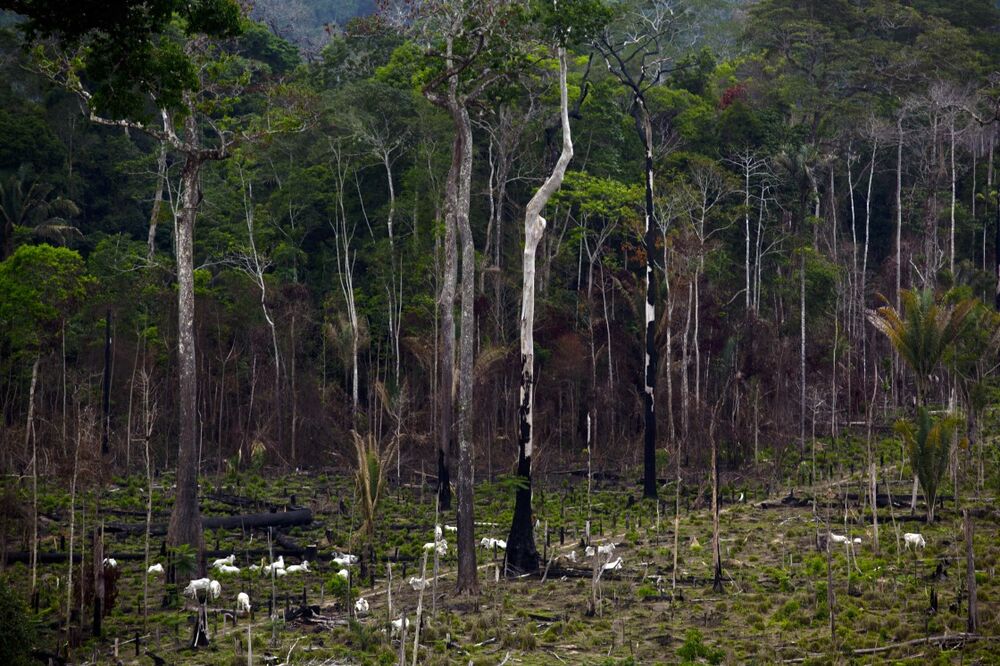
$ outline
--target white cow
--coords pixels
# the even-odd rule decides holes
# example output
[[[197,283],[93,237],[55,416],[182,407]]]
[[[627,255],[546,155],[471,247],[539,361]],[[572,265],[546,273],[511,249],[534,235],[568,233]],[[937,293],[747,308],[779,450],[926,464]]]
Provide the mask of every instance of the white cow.
[[[290,574],[304,571],[305,572],[310,572],[308,560],[304,560],[301,564],[297,565],[292,565],[286,568],[285,571]]]
[[[197,592],[204,590],[213,599],[218,598],[221,594],[221,586],[218,581],[207,578],[202,578],[190,581],[183,591],[183,595],[193,598],[197,598]]]
[[[439,541],[425,543],[422,548],[426,551],[435,551],[440,556],[445,556],[448,548],[447,542],[443,540],[437,540]]]
[[[231,554],[225,558],[217,559],[212,563],[212,568],[220,568],[224,566],[233,566],[235,562],[235,555]]]
[[[400,618],[392,621],[392,635],[398,635],[404,626],[408,628],[410,623],[407,618]]]
[[[343,553],[343,554],[338,553],[334,557],[332,561],[337,565],[343,567],[352,565],[358,563],[358,557],[355,555]]]
[[[262,569],[264,576],[271,576],[272,572],[277,576],[284,576],[285,564],[282,555],[277,560],[263,567]]]
[[[596,553],[600,555],[606,555],[610,556],[615,550],[615,543],[610,543],[602,546],[598,546]],[[592,557],[596,554],[592,545],[585,548],[585,556]]]
[[[622,569],[623,565],[623,559],[619,556],[615,561],[606,563],[602,567],[602,571],[614,571]]]

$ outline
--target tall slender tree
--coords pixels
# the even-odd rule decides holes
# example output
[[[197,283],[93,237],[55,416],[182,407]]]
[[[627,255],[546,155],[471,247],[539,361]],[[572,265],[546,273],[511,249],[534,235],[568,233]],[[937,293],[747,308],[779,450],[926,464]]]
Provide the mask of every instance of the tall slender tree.
[[[651,499],[657,496],[656,471],[657,425],[655,411],[655,388],[657,372],[656,319],[657,282],[655,275],[656,240],[658,227],[654,202],[654,140],[652,118],[646,94],[670,73],[674,61],[671,44],[678,32],[680,12],[675,9],[676,3],[669,0],[649,0],[626,10],[620,20],[608,26],[593,43],[604,59],[609,71],[628,91],[632,99],[631,111],[644,153],[644,223],[643,246],[645,255],[644,282],[645,303],[644,312],[643,412],[644,434],[643,459],[643,495]]]
[[[531,462],[533,450],[533,409],[535,380],[534,357],[535,263],[537,247],[547,224],[541,214],[549,200],[560,186],[573,153],[568,104],[566,50],[564,45],[558,49],[560,104],[560,113],[562,132],[562,150],[552,172],[528,203],[525,214],[525,238],[523,254],[523,278],[520,329],[521,369],[518,410],[518,465],[517,472],[520,482],[517,486],[513,519],[507,543],[507,564],[518,571],[532,571],[538,568],[538,555],[534,540],[531,501]]]
[[[247,81],[257,69],[250,61],[239,57],[217,40],[238,36],[242,29],[242,10],[234,0],[165,1],[150,7],[137,3],[79,3],[73,6],[24,0],[10,7],[30,18],[24,28],[31,34],[54,35],[62,50],[45,56],[39,65],[47,75],[78,95],[90,120],[97,124],[143,132],[164,143],[181,157],[179,201],[174,218],[178,316],[178,419],[177,490],[168,530],[168,542],[172,545],[188,544],[202,552],[203,538],[197,493],[199,476],[197,374],[195,345],[194,228],[203,197],[201,174],[206,164],[230,157],[234,145],[290,126],[280,104],[270,104],[257,123],[246,123],[222,112],[221,100],[232,100],[247,91]],[[158,122],[153,124],[146,109],[157,108]],[[228,67],[205,67],[212,60],[225,62]],[[181,19],[182,33],[173,30],[173,20]]]

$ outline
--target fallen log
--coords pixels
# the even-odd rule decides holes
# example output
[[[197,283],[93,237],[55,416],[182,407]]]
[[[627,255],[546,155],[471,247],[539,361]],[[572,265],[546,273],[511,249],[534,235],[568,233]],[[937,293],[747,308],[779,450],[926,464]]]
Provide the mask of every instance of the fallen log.
[[[288,548],[277,547],[273,549],[274,555],[302,558],[322,562],[330,561],[335,555],[333,551],[323,552],[306,547]],[[265,547],[252,549],[235,549],[238,556],[237,565],[241,566],[247,559],[251,562],[268,557],[270,550]],[[38,563],[43,564],[54,564],[67,562],[68,552],[38,552]],[[142,561],[146,556],[141,552],[106,552],[105,555],[120,561]],[[31,551],[10,551],[4,555],[7,563],[30,563]],[[420,559],[416,556],[398,555],[392,555],[379,559],[380,563],[386,561],[396,563],[415,563]],[[234,552],[233,548],[226,550],[206,550],[204,554],[207,560],[225,557]],[[78,552],[74,552],[73,562],[81,562],[81,554]]]
[[[204,530],[215,529],[247,529],[271,527],[285,527],[311,524],[313,518],[312,511],[306,507],[290,511],[261,513],[230,516],[213,516],[203,517],[202,524]],[[129,534],[143,534],[147,528],[144,523],[127,524],[113,523],[105,526],[105,531]],[[150,535],[162,535],[167,533],[167,523],[151,523],[150,528]]]
[[[965,644],[965,643],[983,639],[989,640],[990,638],[977,634],[959,632],[961,633],[950,634],[914,639],[872,648],[864,648],[852,650],[852,654],[857,655],[864,655],[880,653],[894,650],[903,647],[910,647],[925,644],[933,643],[938,645],[943,648],[954,648]]]

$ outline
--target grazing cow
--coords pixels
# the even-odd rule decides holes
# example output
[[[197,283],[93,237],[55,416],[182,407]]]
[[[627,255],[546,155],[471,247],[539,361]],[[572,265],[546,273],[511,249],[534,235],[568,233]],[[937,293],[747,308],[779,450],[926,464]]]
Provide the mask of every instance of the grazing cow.
[[[231,554],[225,558],[217,559],[212,563],[212,568],[220,568],[224,566],[233,566],[235,562],[235,555]]]
[[[904,533],[904,548],[908,550],[912,545],[913,547],[926,548],[926,543],[925,539],[920,533]]]

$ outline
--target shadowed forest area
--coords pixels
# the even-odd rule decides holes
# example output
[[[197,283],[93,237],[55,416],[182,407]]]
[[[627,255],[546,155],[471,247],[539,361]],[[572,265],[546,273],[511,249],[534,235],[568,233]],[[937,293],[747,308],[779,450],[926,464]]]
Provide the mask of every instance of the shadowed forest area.
[[[997,663],[1000,652],[1000,439],[1000,6],[991,0],[310,0],[246,3],[234,0],[0,0],[0,664],[546,664]]]

